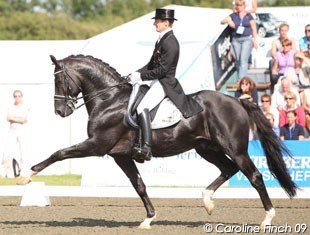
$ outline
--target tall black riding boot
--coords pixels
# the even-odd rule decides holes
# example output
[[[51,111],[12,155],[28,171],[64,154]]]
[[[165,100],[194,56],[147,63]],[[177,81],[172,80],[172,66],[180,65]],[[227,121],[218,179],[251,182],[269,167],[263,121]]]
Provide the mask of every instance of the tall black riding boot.
[[[139,116],[139,121],[140,127],[142,131],[142,135],[143,143],[141,148],[137,148],[137,147],[134,148],[136,151],[133,156],[133,159],[146,160],[148,161],[151,160],[152,156],[151,150],[152,142],[152,133],[150,117],[148,109],[144,109],[142,113]]]

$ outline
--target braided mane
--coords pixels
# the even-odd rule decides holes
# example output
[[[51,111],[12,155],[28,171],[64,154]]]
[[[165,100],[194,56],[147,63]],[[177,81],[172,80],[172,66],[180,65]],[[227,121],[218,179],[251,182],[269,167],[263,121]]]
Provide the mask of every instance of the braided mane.
[[[102,61],[102,60],[89,55],[84,55],[80,54],[78,55],[71,55],[66,58],[67,59],[80,59],[84,61],[86,63],[90,65],[92,65],[96,68],[96,72],[100,71],[106,73],[107,73],[112,77],[120,79],[121,78],[121,74],[117,72],[118,71],[107,63]]]

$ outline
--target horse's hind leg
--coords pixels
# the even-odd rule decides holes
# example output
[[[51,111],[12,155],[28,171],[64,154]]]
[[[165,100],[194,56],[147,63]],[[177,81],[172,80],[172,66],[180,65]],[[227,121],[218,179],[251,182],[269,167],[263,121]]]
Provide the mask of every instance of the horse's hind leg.
[[[275,215],[275,211],[267,191],[261,174],[256,167],[246,152],[245,154],[240,154],[233,157],[235,162],[238,167],[242,172],[249,180],[252,186],[255,188],[259,195],[263,205],[266,212],[265,218],[264,219],[261,225],[261,227],[265,227],[266,225],[270,225],[272,220]]]
[[[140,224],[139,228],[145,229],[149,229],[151,228],[150,223],[155,219],[156,215],[155,210],[147,194],[145,185],[134,162],[133,160],[114,159],[116,160],[115,161],[118,165],[120,167],[130,180],[133,186],[143,202],[145,208],[147,212],[147,218]]]
[[[209,214],[211,214],[214,207],[213,195],[216,190],[237,172],[238,172],[238,169],[234,163],[234,162],[229,159],[223,152],[210,150],[205,150],[198,148],[196,148],[197,153],[209,162],[215,165],[221,172],[220,176],[217,177],[203,192],[203,198],[204,206],[208,213]]]

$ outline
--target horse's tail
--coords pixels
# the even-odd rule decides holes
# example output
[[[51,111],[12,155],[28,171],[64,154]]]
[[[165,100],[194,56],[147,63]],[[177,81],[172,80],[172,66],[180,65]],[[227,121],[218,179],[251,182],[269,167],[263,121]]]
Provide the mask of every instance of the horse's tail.
[[[249,116],[251,126],[256,125],[256,130],[262,146],[264,150],[266,156],[267,162],[269,169],[272,174],[279,182],[281,186],[286,192],[290,198],[294,197],[296,194],[297,185],[293,182],[291,178],[285,163],[282,155],[284,154],[292,157],[292,155],[285,145],[283,145],[280,138],[273,131],[269,122],[265,117],[263,113],[260,109],[255,103],[243,99],[239,99],[243,107],[247,112]]]

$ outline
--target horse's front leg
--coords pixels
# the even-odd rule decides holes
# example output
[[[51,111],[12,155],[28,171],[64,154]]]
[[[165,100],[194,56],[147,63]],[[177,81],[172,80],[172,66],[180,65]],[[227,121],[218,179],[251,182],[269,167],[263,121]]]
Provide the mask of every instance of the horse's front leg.
[[[143,202],[145,208],[147,212],[147,218],[145,218],[143,222],[140,224],[139,228],[145,229],[149,229],[151,228],[150,223],[155,219],[156,215],[155,210],[147,194],[145,185],[135,164],[133,160],[123,159],[119,158],[121,159],[116,158],[115,161],[118,165],[123,171],[130,180],[133,186]]]
[[[59,161],[72,158],[81,158],[90,156],[103,155],[105,154],[107,150],[106,149],[102,149],[102,146],[99,150],[98,146],[99,146],[94,139],[87,139],[85,141],[75,145],[57,151],[50,156],[50,157],[43,161],[31,167],[31,171],[26,173],[28,174],[22,176],[18,178],[17,184],[26,184],[30,182],[33,175],[35,175],[47,167],[56,162]]]

